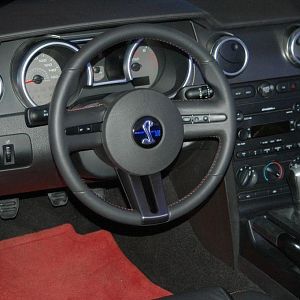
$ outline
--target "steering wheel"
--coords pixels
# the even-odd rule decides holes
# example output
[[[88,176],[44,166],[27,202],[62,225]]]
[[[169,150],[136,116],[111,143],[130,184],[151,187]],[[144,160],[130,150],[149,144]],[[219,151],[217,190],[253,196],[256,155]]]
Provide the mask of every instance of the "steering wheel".
[[[202,203],[216,188],[224,176],[231,158],[235,137],[235,111],[230,88],[222,71],[206,50],[188,36],[176,30],[157,25],[143,24],[135,24],[121,27],[105,32],[88,43],[73,57],[63,71],[55,90],[51,104],[49,118],[49,136],[51,149],[56,165],[66,184],[80,201],[96,213],[116,222],[132,225],[153,225],[172,221],[190,212]],[[76,97],[86,65],[99,53],[121,42],[142,38],[156,40],[175,46],[192,57],[199,67],[206,82],[214,91],[213,98],[205,101],[195,100],[171,100],[163,94],[150,89],[137,89],[121,93],[114,93],[105,98],[103,103],[91,108],[71,111],[66,108],[70,97]],[[207,174],[192,191],[174,203],[168,205],[164,193],[161,174],[177,157],[185,140],[194,140],[205,137],[213,137],[219,139],[219,146],[212,164]],[[127,197],[131,208],[119,207],[97,196],[81,178],[70,157],[71,152],[90,149],[102,151],[104,160],[114,167]],[[198,116],[192,124],[185,124],[183,120],[184,116]],[[89,133],[77,135],[77,129],[80,124]]]

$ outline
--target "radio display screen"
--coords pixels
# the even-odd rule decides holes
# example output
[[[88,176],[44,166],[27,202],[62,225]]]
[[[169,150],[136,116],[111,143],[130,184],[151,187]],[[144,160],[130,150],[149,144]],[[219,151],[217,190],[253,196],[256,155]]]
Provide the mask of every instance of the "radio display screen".
[[[258,125],[251,127],[251,137],[254,138],[258,138],[263,137],[280,134],[286,133],[290,131],[290,125],[289,121],[283,121],[285,122],[272,123],[268,124]]]

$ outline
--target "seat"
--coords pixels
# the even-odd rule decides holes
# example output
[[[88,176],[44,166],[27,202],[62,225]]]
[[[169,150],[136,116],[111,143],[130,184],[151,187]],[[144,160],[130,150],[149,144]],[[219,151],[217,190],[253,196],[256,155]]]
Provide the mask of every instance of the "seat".
[[[217,287],[215,288],[204,288],[198,291],[169,296],[167,297],[166,297],[160,299],[171,300],[272,300],[272,298],[265,294],[259,292],[253,291],[240,291],[234,292],[230,294],[225,291],[224,289]]]

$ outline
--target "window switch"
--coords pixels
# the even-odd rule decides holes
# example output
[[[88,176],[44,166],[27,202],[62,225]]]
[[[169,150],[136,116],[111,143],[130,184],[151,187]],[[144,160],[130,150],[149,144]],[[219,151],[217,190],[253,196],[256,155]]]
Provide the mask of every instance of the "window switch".
[[[4,165],[11,165],[15,164],[15,158],[14,145],[10,144],[11,145],[4,145],[3,148],[3,155]]]

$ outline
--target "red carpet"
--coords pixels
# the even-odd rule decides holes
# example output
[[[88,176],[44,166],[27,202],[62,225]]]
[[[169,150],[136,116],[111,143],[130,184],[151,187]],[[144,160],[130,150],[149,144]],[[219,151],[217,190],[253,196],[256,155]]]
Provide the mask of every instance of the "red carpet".
[[[0,242],[0,299],[77,299],[92,299],[103,300],[112,299],[116,300],[121,299],[153,299],[169,295],[170,293],[153,284],[124,256],[109,232],[101,231],[84,235],[77,234],[71,225],[64,225],[51,229]]]

